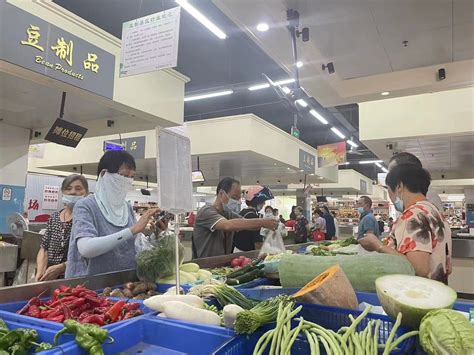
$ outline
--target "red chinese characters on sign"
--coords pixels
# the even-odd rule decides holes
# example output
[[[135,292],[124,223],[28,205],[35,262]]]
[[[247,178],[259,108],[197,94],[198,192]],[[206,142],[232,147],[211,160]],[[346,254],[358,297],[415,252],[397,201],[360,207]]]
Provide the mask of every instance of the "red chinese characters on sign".
[[[38,210],[39,208],[39,204],[37,199],[30,199],[28,205],[28,210]]]

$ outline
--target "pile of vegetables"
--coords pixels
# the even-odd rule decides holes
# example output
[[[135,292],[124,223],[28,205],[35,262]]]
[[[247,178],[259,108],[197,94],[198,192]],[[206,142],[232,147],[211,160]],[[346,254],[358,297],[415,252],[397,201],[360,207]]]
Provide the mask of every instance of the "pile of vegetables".
[[[281,304],[278,310],[276,327],[264,333],[259,339],[254,349],[253,354],[262,354],[270,344],[270,354],[279,354],[286,355],[291,353],[291,349],[298,336],[302,333],[307,339],[310,349],[311,354],[320,354],[320,346],[327,354],[348,355],[375,355],[379,354],[379,350],[383,350],[383,354],[386,355],[395,350],[399,344],[410,337],[418,335],[418,331],[414,331],[404,334],[395,340],[395,336],[401,320],[401,314],[397,316],[397,320],[385,344],[379,344],[379,334],[381,324],[380,320],[374,321],[369,321],[364,330],[357,332],[356,329],[360,323],[370,311],[370,306],[355,319],[352,315],[348,315],[351,321],[351,326],[340,328],[338,332],[326,329],[319,325],[308,321],[301,317],[297,318],[298,325],[292,329],[291,321],[301,310],[303,306],[300,306],[293,311],[294,303],[291,302],[285,305]]]
[[[333,265],[340,265],[353,287],[356,291],[375,292],[375,280],[382,276],[392,274],[396,272],[399,274],[414,275],[415,272],[411,263],[405,258],[399,256],[386,254],[352,255],[338,255],[331,257],[300,255],[285,254],[280,257],[279,272],[280,282],[283,287],[302,287]]]
[[[231,273],[226,276],[226,284],[233,286],[243,284],[264,276],[263,270],[264,266],[263,264],[257,264],[261,261],[257,260]]]
[[[38,344],[38,335],[37,331],[33,329],[19,328],[12,330],[10,330],[5,322],[0,318],[0,354],[11,354],[15,355],[26,354],[33,349],[35,353],[54,348],[51,344],[44,342]]]
[[[430,355],[441,354],[450,354],[465,355],[474,353],[474,327],[461,313],[447,309],[442,309],[440,310],[431,311],[424,316],[421,322],[419,330],[420,342],[424,350]]]
[[[224,284],[219,285],[198,285],[190,289],[188,295],[195,295],[201,298],[205,299],[209,299],[215,297],[220,305],[223,307],[230,304],[234,304],[239,306],[244,309],[248,310],[254,307],[258,302],[249,299],[243,295],[235,289]]]
[[[74,320],[70,319],[64,322],[64,328],[55,334],[54,342],[57,346],[59,337],[63,334],[68,333],[74,334],[76,343],[90,355],[103,355],[104,353],[102,345],[108,338],[113,343],[113,339],[108,335],[108,331],[97,326],[92,324],[82,324]]]
[[[132,318],[144,314],[139,308],[140,303],[134,302],[127,302],[123,300],[116,302],[112,301],[105,297],[98,296],[96,292],[88,289],[80,285],[72,288],[62,284],[58,289],[54,290],[53,295],[48,301],[42,301],[39,297],[34,297],[29,300],[26,305],[16,312],[19,314],[61,323],[69,319],[77,320],[81,323],[92,323],[100,326],[118,321]]]
[[[204,269],[200,269],[199,264],[189,262],[180,266],[180,284],[182,285],[189,284],[193,284],[197,282],[204,282],[208,281],[212,279],[212,273],[209,271]],[[156,281],[160,284],[175,284],[176,280],[174,270],[172,275],[165,278],[160,278]]]
[[[157,294],[156,290],[156,284],[154,283],[140,281],[138,282],[128,282],[117,288],[106,287],[100,295],[104,297],[113,297],[134,299],[139,300],[143,300],[147,298]]]
[[[333,256],[337,254],[356,254],[356,252],[346,252],[339,250],[353,245],[359,244],[355,238],[351,237],[346,239],[333,241],[324,241],[316,245],[309,245],[306,249],[306,254],[318,256]]]
[[[230,264],[232,268],[237,268],[244,267],[252,263],[252,261],[251,259],[244,256],[240,256],[232,259]]]

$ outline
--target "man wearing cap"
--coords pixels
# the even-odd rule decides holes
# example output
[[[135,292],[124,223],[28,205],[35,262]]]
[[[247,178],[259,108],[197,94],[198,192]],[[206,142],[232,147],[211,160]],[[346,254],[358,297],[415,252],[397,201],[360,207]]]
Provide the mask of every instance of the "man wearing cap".
[[[259,217],[258,212],[263,208],[264,202],[274,198],[270,190],[266,187],[258,185],[250,186],[248,190],[244,194],[247,207],[240,212],[240,216],[245,219],[258,219]],[[234,238],[234,252],[250,251],[260,247],[263,240],[259,230],[242,230],[235,233]]]
[[[239,214],[241,207],[240,197],[241,198],[240,182],[232,178],[228,177],[222,179],[218,184],[216,191],[216,199],[213,205],[204,206],[197,212],[193,235],[193,258],[201,258],[233,253],[233,238],[235,232],[243,230],[260,230],[260,228],[266,228],[274,230],[278,227],[278,222],[273,219],[243,219]]]

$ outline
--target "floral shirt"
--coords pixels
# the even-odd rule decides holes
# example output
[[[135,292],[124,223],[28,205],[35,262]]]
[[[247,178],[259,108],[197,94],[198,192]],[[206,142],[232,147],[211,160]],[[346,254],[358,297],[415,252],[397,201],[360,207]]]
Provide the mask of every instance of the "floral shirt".
[[[307,226],[309,222],[308,221],[303,215],[301,218],[297,219],[294,227],[295,239],[295,243],[306,243],[308,235]]]
[[[430,267],[429,278],[447,283],[447,264],[450,260],[452,247],[451,234],[450,228],[444,217],[433,204],[427,201],[419,201],[405,210],[399,218],[394,223],[388,241],[388,245],[394,248],[403,254],[413,251],[423,251],[431,254],[430,259]]]

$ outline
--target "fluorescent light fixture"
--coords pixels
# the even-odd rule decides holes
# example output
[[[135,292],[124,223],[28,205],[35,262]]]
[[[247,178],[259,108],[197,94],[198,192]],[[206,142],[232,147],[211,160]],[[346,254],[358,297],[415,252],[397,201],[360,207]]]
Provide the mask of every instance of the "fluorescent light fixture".
[[[347,143],[353,147],[356,148],[358,147],[358,143],[357,145],[354,141],[350,140],[347,140]]]
[[[360,161],[359,164],[371,164],[380,163],[383,161],[381,160],[366,160],[364,161]]]
[[[261,32],[263,32],[268,31],[269,27],[270,26],[266,23],[259,23],[256,27],[257,30]]]
[[[249,87],[248,90],[253,91],[268,88],[270,87],[270,84],[266,83],[262,84],[260,84],[252,86]],[[274,82],[275,86],[287,84],[292,83],[296,80],[291,78],[292,79],[279,80],[281,81]]]
[[[297,63],[296,61],[296,65],[299,69],[300,68],[303,66],[303,62],[299,61]]]
[[[282,86],[282,90],[285,94],[289,94],[291,91],[288,87],[284,86],[283,88]]]
[[[233,93],[233,90],[224,90],[226,91],[213,92],[205,94],[190,96],[184,98],[184,100],[185,102],[198,100],[216,97],[221,96],[229,95]]]
[[[346,138],[337,128],[333,127],[331,127],[331,130],[338,136],[342,139],[345,139]]]
[[[385,92],[381,92],[382,97],[383,96],[386,96],[390,94],[391,93],[387,91]]]
[[[338,164],[339,165],[348,165],[351,163],[349,162],[346,162]]]
[[[305,107],[309,106],[308,105],[305,100],[301,99],[299,99],[295,101],[296,103],[305,108]]]
[[[382,168],[382,165],[378,162],[374,162],[376,163],[374,164],[380,168]]]
[[[384,173],[388,173],[388,169],[382,166],[381,169]]]
[[[186,0],[176,0],[176,3],[186,10],[186,11],[220,39],[226,39],[227,35],[213,23],[209,19],[193,6]]]
[[[316,110],[312,109],[308,112],[316,118],[322,123],[326,125],[328,124],[328,121],[321,115],[316,111]]]
[[[298,171],[303,172],[305,171],[301,169]]]

